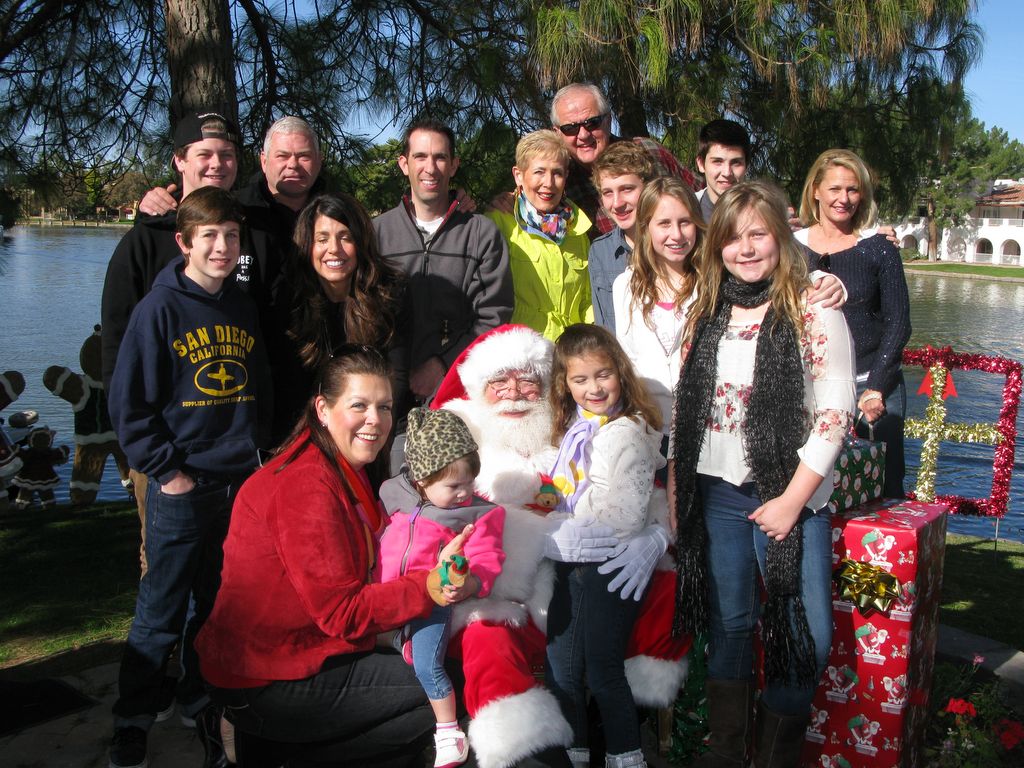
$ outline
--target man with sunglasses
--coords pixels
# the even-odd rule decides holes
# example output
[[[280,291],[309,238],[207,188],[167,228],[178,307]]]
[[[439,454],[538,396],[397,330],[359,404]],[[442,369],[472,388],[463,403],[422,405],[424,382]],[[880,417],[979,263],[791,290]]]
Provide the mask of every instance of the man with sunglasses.
[[[595,225],[589,232],[591,240],[614,229],[615,224],[602,209],[600,195],[592,180],[592,164],[614,142],[625,140],[611,133],[611,109],[607,99],[597,86],[587,83],[572,83],[559,90],[552,100],[550,117],[554,128],[562,137],[572,157],[564,195],[584,211]],[[631,140],[650,154],[655,176],[666,175],[676,176],[695,189],[699,187],[693,174],[661,144],[649,138],[638,137]]]

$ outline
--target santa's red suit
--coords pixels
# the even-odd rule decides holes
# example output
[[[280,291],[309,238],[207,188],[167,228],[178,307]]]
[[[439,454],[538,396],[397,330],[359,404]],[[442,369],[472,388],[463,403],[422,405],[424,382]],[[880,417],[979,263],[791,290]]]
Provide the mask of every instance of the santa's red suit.
[[[479,446],[482,469],[476,481],[477,492],[505,506],[504,550],[508,556],[489,596],[455,605],[449,653],[462,659],[465,678],[464,699],[472,720],[468,735],[481,768],[506,767],[547,747],[570,745],[571,729],[552,694],[541,686],[546,640],[546,615],[553,588],[553,565],[544,558],[545,540],[554,524],[525,505],[533,503],[541,485],[541,474],[550,472],[557,449],[550,442],[551,417],[546,398],[551,369],[552,344],[525,326],[502,326],[478,338],[455,362],[442,384],[432,407],[444,407],[462,416]],[[685,677],[690,640],[672,640],[670,632],[674,603],[675,571],[657,570],[651,580],[634,632],[625,668],[637,705],[661,707],[671,705]],[[532,372],[542,381],[544,392],[540,401],[505,401],[493,406],[482,397],[489,380],[510,371]],[[502,408],[530,410],[519,419],[496,414]]]

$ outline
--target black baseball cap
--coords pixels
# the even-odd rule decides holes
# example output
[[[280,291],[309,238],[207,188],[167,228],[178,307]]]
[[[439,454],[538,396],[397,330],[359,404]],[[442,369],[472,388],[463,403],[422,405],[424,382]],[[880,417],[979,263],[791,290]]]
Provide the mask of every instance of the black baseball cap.
[[[228,118],[217,112],[204,112],[189,113],[183,116],[176,128],[174,134],[174,150],[180,149],[199,141],[212,138],[225,140],[240,145],[240,133],[238,127]]]

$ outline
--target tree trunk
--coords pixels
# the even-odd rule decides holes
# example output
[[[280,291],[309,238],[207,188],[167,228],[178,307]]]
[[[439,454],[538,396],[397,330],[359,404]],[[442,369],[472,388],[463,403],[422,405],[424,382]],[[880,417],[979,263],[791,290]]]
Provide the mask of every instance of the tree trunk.
[[[612,109],[618,117],[619,127],[621,135],[629,138],[650,136],[646,115],[647,111],[646,105],[641,97],[632,86],[624,88],[614,86],[609,93],[612,104]]]
[[[933,198],[928,198],[926,211],[927,215],[928,247],[928,261],[937,261],[938,243],[938,229],[935,217],[935,206]]]
[[[170,113],[172,132],[183,114],[192,111],[218,111],[238,124],[238,109],[235,80],[231,24],[227,0],[166,0],[165,6],[168,66],[171,88]]]

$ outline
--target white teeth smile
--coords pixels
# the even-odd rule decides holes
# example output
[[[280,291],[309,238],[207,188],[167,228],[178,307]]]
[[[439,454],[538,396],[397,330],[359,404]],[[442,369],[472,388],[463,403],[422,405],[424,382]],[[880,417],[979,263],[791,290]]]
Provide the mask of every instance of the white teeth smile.
[[[326,266],[333,269],[337,269],[342,267],[346,263],[345,260],[328,260],[324,262]]]
[[[379,439],[379,435],[371,434],[357,433],[357,437],[362,440],[369,442],[375,442]]]

